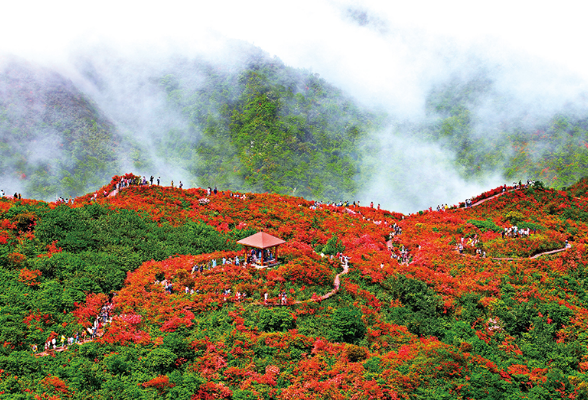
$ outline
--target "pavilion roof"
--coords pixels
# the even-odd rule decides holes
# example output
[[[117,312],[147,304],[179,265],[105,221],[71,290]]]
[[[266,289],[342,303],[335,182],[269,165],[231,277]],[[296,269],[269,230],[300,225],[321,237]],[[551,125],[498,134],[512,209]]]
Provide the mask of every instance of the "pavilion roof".
[[[281,239],[266,233],[262,231],[259,232],[236,242],[239,244],[256,248],[263,249],[277,246],[286,242]]]

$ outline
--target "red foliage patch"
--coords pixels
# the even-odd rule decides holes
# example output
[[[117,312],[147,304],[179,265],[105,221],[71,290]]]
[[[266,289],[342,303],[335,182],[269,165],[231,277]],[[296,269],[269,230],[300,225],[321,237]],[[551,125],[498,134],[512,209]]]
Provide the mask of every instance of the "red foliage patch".
[[[24,268],[20,271],[18,281],[28,286],[36,286],[40,284],[37,280],[42,274],[40,270],[30,270],[26,268]]]

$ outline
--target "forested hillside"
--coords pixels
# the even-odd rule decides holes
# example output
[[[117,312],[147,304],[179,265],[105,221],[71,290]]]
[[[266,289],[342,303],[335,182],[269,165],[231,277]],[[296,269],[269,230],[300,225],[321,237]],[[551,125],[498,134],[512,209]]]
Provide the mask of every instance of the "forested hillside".
[[[517,110],[522,116],[505,108],[512,104],[512,100],[503,98],[494,91],[495,83],[489,78],[482,75],[468,81],[453,81],[432,90],[429,96],[427,105],[430,115],[436,117],[434,122],[417,130],[425,140],[433,140],[456,155],[455,162],[464,176],[472,178],[482,176],[493,170],[499,171],[510,182],[530,177],[541,180],[554,187],[560,188],[569,186],[585,175],[588,167],[588,124],[587,115],[575,109],[574,105],[570,104],[567,110],[556,114],[530,115],[534,110],[530,108]],[[483,108],[491,108],[486,113],[493,112],[498,115],[492,117],[484,116]]]
[[[114,87],[91,60],[80,64],[80,74],[93,84],[95,92],[82,93],[70,80],[56,72],[17,61],[10,62],[0,74],[0,133],[4,147],[3,170],[5,182],[19,181],[10,185],[32,197],[53,200],[55,195],[67,197],[81,195],[111,176],[122,166],[129,165],[143,174],[162,175],[166,181],[179,176],[191,185],[216,186],[260,192],[294,193],[308,197],[330,199],[350,198],[358,193],[359,179],[368,172],[362,162],[364,141],[383,118],[357,106],[353,100],[315,74],[291,68],[255,49],[247,49],[239,64],[231,68],[200,59],[175,62],[165,67],[151,69],[135,89],[143,86],[155,105],[138,112],[155,119],[146,132],[148,140],[138,139],[141,117],[124,121],[124,107],[132,107],[119,93],[125,89]],[[103,100],[117,96],[121,105],[116,113],[111,108],[101,109],[92,101],[91,93]],[[172,123],[156,123],[167,114],[173,116]]]
[[[179,109],[201,136],[196,142],[191,135],[183,136],[172,133],[161,144],[170,158],[176,158],[188,168],[202,186],[219,186],[250,191],[295,194],[310,198],[335,199],[347,199],[357,194],[359,187],[359,176],[365,175],[362,143],[379,125],[376,115],[358,107],[351,99],[317,75],[287,67],[278,60],[256,54],[249,59],[245,68],[240,71],[225,70],[217,66],[196,64],[192,68],[205,81],[197,87],[186,86],[180,77],[170,74],[163,77],[161,83],[167,93],[169,102]]]
[[[205,190],[142,185],[129,173],[130,186],[115,192],[120,176],[96,192],[112,192],[112,197],[86,195],[69,204],[9,199],[0,199],[0,395],[9,398],[67,398],[208,399],[373,398],[580,399],[588,397],[587,296],[588,179],[562,190],[546,189],[540,181],[525,187],[500,187],[479,195],[468,208],[456,207],[405,215],[375,208],[322,205],[299,197],[225,191],[208,195]],[[286,240],[279,250],[279,265],[262,269],[244,264],[243,249],[235,242],[260,230]]]
[[[33,198],[54,199],[57,194],[70,196],[82,194],[99,185],[115,173],[119,167],[118,155],[122,150],[121,138],[112,122],[101,112],[91,100],[77,89],[69,79],[54,71],[17,60],[11,60],[0,67],[0,164],[2,171],[2,188],[11,194],[18,190]]]
[[[28,197],[47,200],[83,195],[123,169],[147,176],[161,176],[164,182],[183,180],[186,185],[294,195],[329,201],[359,200],[371,202],[374,187],[385,186],[376,200],[383,203],[391,196],[402,198],[415,209],[451,200],[424,196],[413,175],[427,177],[426,167],[444,170],[446,178],[477,184],[491,177],[509,182],[536,178],[557,189],[570,185],[588,172],[588,134],[585,111],[576,103],[555,112],[555,108],[535,109],[532,103],[519,105],[500,89],[492,71],[471,77],[449,78],[427,89],[426,111],[420,119],[408,120],[393,109],[361,103],[312,71],[293,68],[255,47],[240,43],[223,59],[175,57],[145,61],[101,49],[79,54],[71,69],[58,70],[15,59],[3,59],[0,71],[0,149],[2,157],[2,187],[7,193],[22,192]],[[421,153],[422,147],[433,150]]]

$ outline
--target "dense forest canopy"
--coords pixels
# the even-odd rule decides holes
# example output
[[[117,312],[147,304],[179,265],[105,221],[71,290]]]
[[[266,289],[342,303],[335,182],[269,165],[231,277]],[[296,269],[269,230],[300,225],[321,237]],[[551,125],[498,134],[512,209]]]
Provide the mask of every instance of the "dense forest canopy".
[[[426,98],[426,115],[420,120],[406,120],[392,110],[360,103],[312,71],[292,68],[258,48],[240,43],[230,48],[230,57],[221,60],[204,57],[170,57],[160,60],[137,60],[102,50],[77,54],[74,64],[75,74],[44,67],[16,58],[4,59],[0,73],[0,138],[2,155],[3,189],[9,193],[22,192],[26,196],[47,200],[82,195],[123,170],[133,170],[136,174],[161,176],[164,182],[181,181],[192,187],[218,186],[226,189],[287,194],[328,201],[361,200],[390,204],[391,198],[406,200],[396,205],[404,211],[413,211],[444,202],[458,202],[461,191],[432,195],[438,185],[420,179],[438,169],[447,180],[459,179],[462,187],[489,181],[508,182],[538,178],[557,189],[571,184],[586,174],[588,147],[585,112],[575,106],[557,112],[547,109],[542,113],[522,105],[514,112],[512,99],[499,89],[496,72],[490,69],[450,78],[431,87]]]

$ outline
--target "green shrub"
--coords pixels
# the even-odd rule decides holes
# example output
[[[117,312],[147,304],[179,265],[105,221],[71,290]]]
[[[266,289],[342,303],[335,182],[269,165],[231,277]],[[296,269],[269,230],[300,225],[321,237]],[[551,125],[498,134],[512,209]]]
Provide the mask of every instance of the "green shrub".
[[[547,228],[542,225],[530,222],[523,222],[525,221],[518,223],[518,228],[520,229],[524,229],[537,230],[538,232],[547,230],[545,229]]]
[[[345,251],[345,247],[335,234],[329,240],[328,240],[326,244],[322,249],[322,253],[323,253],[327,255],[334,255],[338,253],[341,253]]]
[[[588,222],[588,212],[579,209],[574,207],[569,208],[565,209],[560,218],[564,220],[564,221],[568,219],[585,222]]]
[[[511,224],[516,225],[517,225],[523,221],[524,217],[520,212],[514,211],[509,211],[511,212],[507,213],[506,218]]]
[[[483,232],[492,231],[497,232],[501,232],[503,228],[500,227],[495,224],[492,220],[488,218],[487,220],[477,220],[473,219],[466,221],[469,223],[475,226]]]
[[[274,308],[263,308],[259,314],[259,325],[260,330],[268,332],[286,331],[295,327],[295,323],[294,319],[292,315],[288,309]]]
[[[539,180],[538,180],[534,182],[533,186],[535,189],[539,189],[544,190],[545,188],[545,186],[543,182]]]
[[[154,373],[160,374],[164,374],[172,370],[177,357],[178,359],[177,355],[170,350],[166,348],[159,347],[149,351],[147,355],[142,359],[142,363],[145,368],[150,371]]]
[[[351,307],[342,307],[335,310],[332,317],[332,328],[328,335],[330,341],[339,342],[344,342],[354,344],[363,339],[367,331],[365,324],[362,319],[362,312],[355,307],[349,306]]]

